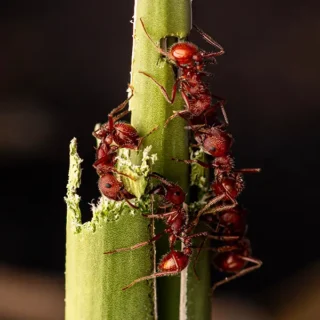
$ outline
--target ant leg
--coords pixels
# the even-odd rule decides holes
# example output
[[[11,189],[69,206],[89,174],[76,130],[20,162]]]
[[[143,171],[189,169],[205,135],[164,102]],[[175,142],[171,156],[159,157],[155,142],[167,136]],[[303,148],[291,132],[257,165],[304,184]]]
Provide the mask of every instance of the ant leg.
[[[200,253],[203,248],[204,244],[207,239],[208,238],[204,238],[199,247],[197,251],[197,254],[194,260],[193,265],[193,271],[198,281],[200,280],[200,279],[196,271],[196,264],[198,260]]]
[[[219,206],[211,210],[204,212],[203,215],[209,214],[213,214],[216,215],[216,213],[226,211],[232,209],[237,205],[233,203],[234,204],[229,205],[225,205]]]
[[[161,214],[151,214],[147,215],[143,214],[142,215],[147,218],[163,219],[164,219],[168,216],[172,215],[172,214],[177,211],[173,211],[169,212]]]
[[[129,251],[137,249],[152,243],[152,242],[156,241],[163,236],[164,233],[163,232],[156,235],[152,238],[150,240],[139,243],[132,246],[131,247],[121,248],[106,252],[103,253],[105,254],[112,254],[120,252]]]
[[[143,28],[147,36],[151,42],[160,54],[161,54],[167,57],[168,53],[167,55],[167,52],[166,52],[156,45],[156,44],[152,39],[148,33],[142,20],[142,18],[140,18],[140,21]]]
[[[215,197],[211,200],[198,212],[198,216],[196,217],[200,217],[207,209],[221,200],[225,198],[226,195],[225,194],[221,194],[221,195]]]
[[[216,289],[217,287],[231,281],[235,279],[243,276],[261,267],[262,265],[262,261],[254,258],[246,257],[240,257],[245,261],[250,262],[255,264],[254,266],[248,267],[244,269],[232,276],[228,277],[227,276],[224,280],[218,281],[220,282],[215,283],[211,290],[212,294]]]
[[[168,93],[165,88],[150,75],[142,71],[139,71],[139,73],[143,74],[148,77],[158,86],[168,103],[173,104],[174,101],[176,96],[178,83],[180,82],[180,78],[176,79],[176,80],[173,86],[171,94],[171,98],[170,99]]]
[[[238,236],[225,236],[221,235],[221,236],[208,235],[208,237],[206,238],[210,239],[222,241],[233,241],[238,240],[241,238]]]
[[[225,106],[224,108],[226,101],[224,100],[220,100],[222,101],[218,101],[214,106],[219,106],[221,110],[222,115],[224,119],[226,125],[227,125],[228,127],[229,123],[228,117],[225,110]]]
[[[144,139],[146,138],[154,132],[159,129],[159,126],[157,126],[154,128],[148,133],[144,136],[138,139],[139,140],[137,148],[138,150],[141,145]]]
[[[182,160],[174,158],[170,158],[174,161],[179,162],[183,162],[187,164],[191,164],[195,163],[201,166],[206,168],[210,168],[211,166],[211,165],[199,160]]]
[[[142,281],[147,280],[155,279],[155,278],[167,276],[172,275],[176,275],[180,273],[180,271],[164,271],[166,272],[161,272],[155,273],[151,275],[142,277],[135,280],[125,287],[121,289],[123,290],[127,290],[128,289],[137,283]]]
[[[198,213],[195,219],[192,221],[190,225],[192,226],[196,226],[198,224],[200,217],[202,214],[204,212],[211,206],[216,203],[225,198],[226,195],[225,194],[221,194],[221,195],[215,197],[204,206]]]
[[[113,121],[115,122],[119,120],[125,116],[131,111],[127,110],[121,113],[115,117],[113,117]]]
[[[137,179],[132,177],[132,176],[129,175],[122,172],[120,172],[116,169],[114,168],[112,168],[109,170],[118,174],[126,177],[134,181],[138,180]]]
[[[117,107],[112,110],[109,114],[109,115],[113,116],[114,114],[119,112],[125,108],[129,101],[133,96],[133,89],[130,85],[132,92],[131,90],[131,95],[123,102]]]
[[[225,52],[223,48],[219,43],[212,39],[213,38],[206,33],[200,28],[196,25],[194,24],[193,26],[206,42],[220,50],[221,51],[209,53],[203,56],[204,58],[208,58],[212,57],[219,56],[223,55]]]
[[[257,173],[261,172],[261,168],[244,168],[242,169],[235,169],[232,171],[239,173]]]
[[[190,111],[186,110],[182,110],[180,111],[174,111],[172,116],[169,117],[166,121],[164,125],[164,127],[167,127],[168,123],[176,117],[179,116],[183,118],[182,114],[183,115],[186,114],[186,115],[190,114]]]
[[[134,205],[126,198],[124,194],[120,192],[120,193],[124,200],[131,208],[135,209],[139,209],[139,207]]]
[[[167,180],[162,176],[159,174],[155,172],[153,172],[148,175],[158,180],[162,183],[170,187],[174,185],[173,184]]]

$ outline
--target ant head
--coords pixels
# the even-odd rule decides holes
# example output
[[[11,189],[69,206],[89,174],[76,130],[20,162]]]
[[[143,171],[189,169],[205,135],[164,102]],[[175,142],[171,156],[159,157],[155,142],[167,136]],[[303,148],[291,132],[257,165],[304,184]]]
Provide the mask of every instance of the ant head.
[[[177,185],[172,185],[170,186],[165,186],[166,192],[165,196],[166,200],[175,205],[180,205],[184,202],[185,198],[185,193],[182,189],[182,188]]]
[[[199,53],[198,55],[199,50],[198,47],[191,43],[187,42],[180,42],[173,45],[170,50],[170,58],[179,66],[194,66],[194,63],[199,59],[198,57]],[[196,57],[197,60],[193,59]]]
[[[123,187],[122,186],[121,182],[118,181],[112,173],[106,173],[105,175],[101,176],[98,182],[98,186],[101,193],[105,196],[110,199],[117,200],[119,193]]]
[[[232,251],[219,253],[213,258],[213,262],[216,268],[217,268],[222,272],[232,273],[241,271],[245,266],[247,263],[246,261],[242,259],[243,253],[245,253],[243,249],[241,248],[236,248]]]

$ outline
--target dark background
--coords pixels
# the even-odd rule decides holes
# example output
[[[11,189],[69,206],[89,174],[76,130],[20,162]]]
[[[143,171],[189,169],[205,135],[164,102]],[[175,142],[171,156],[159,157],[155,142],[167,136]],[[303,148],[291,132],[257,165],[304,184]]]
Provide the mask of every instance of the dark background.
[[[6,265],[63,276],[65,247],[65,205],[63,199],[67,177],[69,140],[76,135],[78,139],[81,158],[85,158],[83,180],[81,190],[83,214],[88,220],[90,215],[87,203],[97,196],[96,175],[91,166],[94,159],[92,130],[95,123],[106,120],[108,112],[125,99],[130,68],[133,2],[127,0],[109,1],[103,0],[13,1],[1,0],[0,5],[0,153],[1,175],[0,195],[1,225],[0,241],[1,245],[0,262]],[[220,288],[220,294],[238,294],[269,310],[273,308],[273,291],[283,282],[319,260],[318,239],[320,220],[318,209],[319,180],[317,155],[320,138],[318,129],[319,103],[319,82],[320,32],[319,6],[318,2],[265,0],[221,1],[198,0],[193,3],[195,22],[222,44],[227,53],[219,59],[219,65],[211,70],[215,73],[211,91],[228,99],[227,110],[231,125],[230,130],[237,141],[233,148],[238,167],[262,167],[263,173],[246,177],[247,187],[240,201],[250,209],[249,234],[255,255],[265,263],[260,270]],[[196,35],[192,36],[202,48],[210,48]]]

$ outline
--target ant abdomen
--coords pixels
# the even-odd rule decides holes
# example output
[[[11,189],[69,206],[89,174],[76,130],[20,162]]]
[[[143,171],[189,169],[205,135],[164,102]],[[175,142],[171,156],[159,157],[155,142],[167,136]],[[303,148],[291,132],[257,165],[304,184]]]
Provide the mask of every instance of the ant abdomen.
[[[243,260],[240,255],[242,253],[234,252],[224,252],[222,253],[218,253],[216,257],[213,258],[213,263],[214,265],[220,272],[233,273],[241,271],[246,265],[247,261]]]
[[[159,271],[180,272],[186,268],[189,262],[189,256],[180,251],[172,250],[162,258],[162,259],[159,263],[158,267]]]

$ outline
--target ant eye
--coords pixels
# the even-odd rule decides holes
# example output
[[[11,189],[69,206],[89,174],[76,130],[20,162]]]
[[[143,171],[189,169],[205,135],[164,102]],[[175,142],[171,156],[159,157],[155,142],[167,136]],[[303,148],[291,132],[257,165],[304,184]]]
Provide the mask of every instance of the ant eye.
[[[105,185],[106,188],[111,188],[113,186],[111,184],[107,183]]]
[[[180,195],[180,191],[176,191],[175,193],[174,191],[174,195],[179,196]]]
[[[209,151],[213,151],[212,152],[216,151],[216,148],[213,146],[209,148]]]

